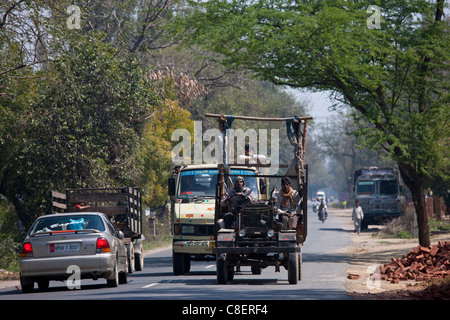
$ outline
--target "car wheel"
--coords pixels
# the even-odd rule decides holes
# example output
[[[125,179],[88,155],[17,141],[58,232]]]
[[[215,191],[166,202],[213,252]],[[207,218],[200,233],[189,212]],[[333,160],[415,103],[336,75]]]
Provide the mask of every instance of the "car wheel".
[[[116,262],[112,276],[112,278],[108,279],[107,278],[107,283],[109,287],[117,287],[119,284],[119,275],[117,267],[117,260]]]
[[[130,273],[134,273],[135,269],[135,256],[134,245],[131,243],[132,244],[126,245],[127,250],[128,268],[128,272]]]
[[[21,289],[23,293],[29,293],[33,292],[34,288],[34,281],[33,281],[29,278],[21,276],[20,277]]]
[[[36,283],[38,283],[38,287],[41,291],[45,291],[48,290],[49,286],[49,280],[41,280]]]
[[[119,273],[119,284],[127,284],[129,279],[129,275],[128,271],[123,271],[125,272]]]

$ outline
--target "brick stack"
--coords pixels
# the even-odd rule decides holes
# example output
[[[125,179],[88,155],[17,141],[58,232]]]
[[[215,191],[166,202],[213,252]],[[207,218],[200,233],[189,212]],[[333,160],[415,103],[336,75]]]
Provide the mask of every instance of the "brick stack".
[[[428,280],[432,278],[442,278],[450,276],[450,241],[439,241],[438,244],[427,247],[419,246],[414,249],[399,259],[393,258],[391,262],[380,266],[380,275],[382,280],[387,280],[397,284],[399,280],[412,280],[421,281]]]

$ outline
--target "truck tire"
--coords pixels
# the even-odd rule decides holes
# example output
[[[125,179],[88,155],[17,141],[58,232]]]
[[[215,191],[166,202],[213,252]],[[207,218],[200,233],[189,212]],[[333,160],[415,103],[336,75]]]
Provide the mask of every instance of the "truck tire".
[[[296,284],[298,283],[299,275],[299,259],[298,254],[299,253],[295,252],[293,253],[289,253],[288,262],[288,280],[290,284]]]
[[[256,265],[252,265],[251,267],[251,271],[253,275],[260,275],[262,271],[262,268],[260,266]]]
[[[144,267],[144,253],[143,246],[141,243],[139,246],[139,252],[136,252],[135,250],[135,270],[138,271],[142,271]]]
[[[189,255],[181,253],[177,253],[173,252],[173,271],[174,275],[182,275],[189,272],[190,270],[190,259]]]
[[[228,281],[228,270],[226,260],[226,253],[221,253],[223,254],[219,254],[216,258],[216,264],[217,280],[219,284],[226,284]]]
[[[302,249],[300,246],[300,252],[298,254],[298,281],[301,281],[302,277]]]

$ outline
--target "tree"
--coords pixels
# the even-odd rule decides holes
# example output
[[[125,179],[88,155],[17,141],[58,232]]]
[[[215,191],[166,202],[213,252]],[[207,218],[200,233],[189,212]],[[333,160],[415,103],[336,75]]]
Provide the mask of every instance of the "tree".
[[[189,7],[183,13],[179,13],[176,27],[187,36],[186,43],[200,45],[222,55],[222,61],[226,66],[244,67],[256,73],[260,78],[281,85],[305,88],[316,91],[330,90],[338,103],[352,107],[354,117],[371,125],[368,129],[362,128],[359,133],[363,136],[367,146],[384,149],[398,165],[402,178],[412,194],[419,225],[419,243],[426,246],[430,244],[428,226],[424,200],[424,186],[427,176],[432,174],[445,175],[444,169],[449,157],[449,69],[450,35],[447,22],[443,20],[444,10],[444,0],[431,1],[419,0],[406,2],[401,0],[387,1],[352,1],[336,0],[287,2],[282,0],[252,1],[239,0],[229,1],[212,0],[208,1],[188,1]]]
[[[99,11],[93,10],[106,3],[99,1],[87,2],[83,1],[77,2],[81,9],[81,30],[68,28],[67,20],[70,15],[66,10],[74,1],[64,0],[60,1],[44,0],[32,1],[8,0],[0,4],[0,127],[0,194],[11,204],[25,227],[29,227],[36,216],[49,211],[49,191],[80,187],[116,187],[126,185],[137,185],[141,187],[146,205],[160,204],[165,194],[164,189],[169,171],[171,142],[170,133],[177,126],[189,126],[190,114],[178,106],[180,98],[176,91],[177,81],[153,79],[148,67],[143,67],[137,55],[120,41],[111,41],[119,35],[120,29],[98,31],[102,28],[89,28],[96,21],[110,23],[108,19],[94,20]],[[147,1],[144,5],[163,4],[163,1]],[[126,5],[138,5],[138,1],[129,1]]]
[[[164,108],[156,91],[132,55],[119,56],[117,51],[108,44],[103,43],[94,36],[71,45],[71,53],[50,66],[48,73],[52,75],[52,80],[42,81],[37,84],[35,99],[25,110],[25,114],[15,114],[18,118],[11,129],[13,137],[5,147],[9,155],[2,164],[1,191],[14,205],[20,219],[28,227],[36,215],[48,211],[49,192],[53,189],[62,190],[66,188],[134,185],[143,176],[144,164],[136,156],[142,144],[147,115],[159,108]]]

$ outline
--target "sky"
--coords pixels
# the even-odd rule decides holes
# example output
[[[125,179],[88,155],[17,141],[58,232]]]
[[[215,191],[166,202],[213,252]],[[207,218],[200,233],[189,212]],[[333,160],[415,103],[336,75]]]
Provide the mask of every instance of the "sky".
[[[326,122],[339,114],[335,111],[329,111],[328,108],[332,105],[332,101],[328,98],[329,92],[311,92],[303,90],[298,89],[294,89],[288,88],[287,91],[295,96],[297,100],[305,104],[309,113],[314,119],[317,122]]]

